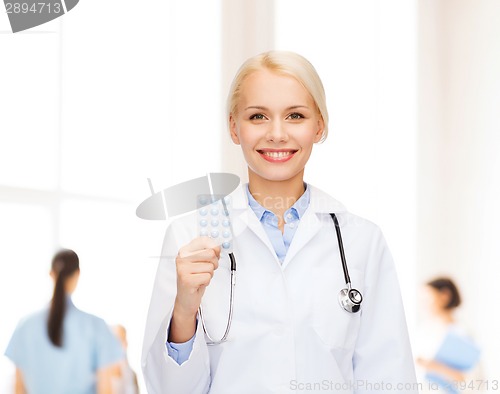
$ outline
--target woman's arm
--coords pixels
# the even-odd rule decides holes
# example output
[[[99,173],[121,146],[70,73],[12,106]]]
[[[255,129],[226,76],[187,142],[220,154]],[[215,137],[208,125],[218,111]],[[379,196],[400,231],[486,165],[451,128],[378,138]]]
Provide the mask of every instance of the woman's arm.
[[[119,378],[121,375],[119,364],[113,364],[113,365],[98,369],[97,372],[97,394],[113,394],[112,381],[113,378]]]
[[[430,360],[418,358],[417,363],[427,370],[425,371],[436,373],[444,377],[448,380],[453,381],[460,382],[465,380],[465,375],[461,371],[457,370],[435,360]]]
[[[15,394],[26,394],[26,391],[22,374],[21,370],[18,368],[16,368],[15,383]]]
[[[174,221],[167,230],[162,250],[162,258],[159,263],[149,310],[144,339],[142,363],[143,373],[148,393],[155,394],[169,393],[184,394],[200,394],[209,392],[210,382],[210,360],[201,323],[196,326],[196,333],[191,352],[188,359],[180,366],[168,353],[166,344],[173,312],[177,290],[177,275],[175,258],[181,246],[193,238],[189,227],[185,227],[179,222]]]

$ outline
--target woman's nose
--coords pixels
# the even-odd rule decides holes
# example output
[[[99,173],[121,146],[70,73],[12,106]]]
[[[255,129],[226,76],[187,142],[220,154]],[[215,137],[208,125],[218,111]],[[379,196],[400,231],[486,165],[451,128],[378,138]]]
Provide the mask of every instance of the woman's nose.
[[[269,141],[278,142],[286,142],[288,139],[288,134],[285,126],[282,122],[278,120],[275,120],[269,123],[269,127],[267,131],[266,139]]]

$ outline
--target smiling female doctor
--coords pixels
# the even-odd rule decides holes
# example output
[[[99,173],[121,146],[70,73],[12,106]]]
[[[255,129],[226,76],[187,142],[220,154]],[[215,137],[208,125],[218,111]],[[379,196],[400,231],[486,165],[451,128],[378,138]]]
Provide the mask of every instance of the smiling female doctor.
[[[304,58],[294,53],[273,51],[251,58],[244,63],[235,77],[228,96],[228,117],[232,141],[241,146],[248,168],[249,182],[232,193],[229,208],[233,235],[230,248],[232,255],[208,237],[199,237],[198,212],[174,221],[167,230],[150,306],[143,351],[143,369],[149,393],[195,394],[200,393],[254,394],[312,392],[360,393],[379,392],[418,393],[398,281],[392,258],[381,232],[376,225],[348,212],[342,204],[303,180],[304,170],[314,144],[327,138],[328,117],[323,86],[313,66]],[[231,257],[237,259],[237,282],[232,299],[231,292]],[[339,292],[348,287],[345,272],[349,275],[351,284],[359,293],[346,290],[342,295],[343,305],[339,304]],[[213,344],[224,336],[230,315],[232,324],[224,341]],[[347,271],[343,269],[341,250],[343,245]],[[338,234],[332,213],[339,224]],[[234,302],[234,310],[230,310],[230,299]],[[205,334],[202,321],[210,337]]]

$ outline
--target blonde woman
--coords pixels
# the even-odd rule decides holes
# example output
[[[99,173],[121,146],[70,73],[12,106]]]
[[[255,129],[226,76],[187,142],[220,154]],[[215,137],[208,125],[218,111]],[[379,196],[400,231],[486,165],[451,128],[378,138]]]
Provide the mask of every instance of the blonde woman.
[[[304,171],[315,143],[325,140],[328,132],[328,116],[323,85],[313,66],[303,57],[294,53],[274,51],[258,55],[246,61],[238,72],[229,91],[227,117],[233,143],[240,145],[248,167],[249,182],[232,193],[228,203],[233,236],[229,244],[217,245],[213,238],[199,236],[198,212],[174,221],[167,231],[150,307],[143,352],[143,369],[149,393],[260,393],[335,392],[356,393],[386,390],[403,393],[416,393],[414,369],[398,282],[392,259],[381,232],[376,225],[348,212],[340,202],[304,181]],[[237,260],[237,278],[233,298],[230,294],[232,258]],[[230,299],[233,304],[230,329],[223,341],[230,311]],[[215,209],[225,209],[221,200]]]

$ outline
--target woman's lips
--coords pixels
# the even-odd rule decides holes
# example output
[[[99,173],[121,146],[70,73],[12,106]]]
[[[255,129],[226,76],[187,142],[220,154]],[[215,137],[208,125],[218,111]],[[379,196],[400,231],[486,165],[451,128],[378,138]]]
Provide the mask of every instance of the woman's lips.
[[[282,163],[287,161],[291,159],[297,151],[298,150],[257,150],[257,151],[261,156],[261,157],[267,161],[275,163]]]

